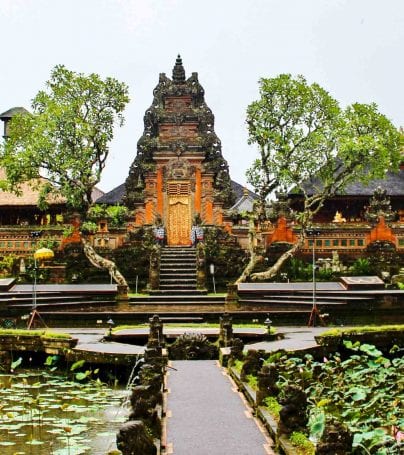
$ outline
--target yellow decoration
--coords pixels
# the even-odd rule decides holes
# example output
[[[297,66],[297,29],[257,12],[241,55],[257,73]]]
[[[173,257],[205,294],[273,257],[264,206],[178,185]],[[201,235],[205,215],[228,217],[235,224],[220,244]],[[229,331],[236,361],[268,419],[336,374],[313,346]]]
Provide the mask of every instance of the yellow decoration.
[[[54,253],[51,249],[45,248],[41,248],[34,252],[34,258],[37,260],[42,261],[46,260],[51,259],[54,257]]]
[[[338,211],[337,211],[334,217],[333,222],[336,223],[342,223],[346,222],[346,218],[343,218],[341,213]]]

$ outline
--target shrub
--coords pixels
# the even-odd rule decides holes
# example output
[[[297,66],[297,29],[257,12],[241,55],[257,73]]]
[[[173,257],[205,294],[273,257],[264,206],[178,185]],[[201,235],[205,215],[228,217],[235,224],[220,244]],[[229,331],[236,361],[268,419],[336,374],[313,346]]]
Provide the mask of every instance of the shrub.
[[[184,333],[183,335],[179,336],[173,344],[169,348],[169,355],[172,360],[206,360],[218,358],[218,348],[212,343],[202,334],[195,333],[197,334]]]
[[[265,406],[271,414],[275,420],[279,421],[279,413],[282,407],[275,397],[271,396],[267,396],[263,401]]]
[[[314,455],[315,453],[315,449],[313,445],[309,440],[306,435],[300,432],[294,432],[290,435],[289,439],[292,444],[299,449],[299,454],[310,455]]]

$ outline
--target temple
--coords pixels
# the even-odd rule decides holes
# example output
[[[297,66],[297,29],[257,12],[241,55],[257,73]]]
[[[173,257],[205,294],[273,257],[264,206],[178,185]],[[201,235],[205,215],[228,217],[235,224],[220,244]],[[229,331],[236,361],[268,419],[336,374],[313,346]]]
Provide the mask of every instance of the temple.
[[[98,230],[89,236],[94,247],[105,250],[124,248],[129,234],[157,224],[165,228],[165,245],[171,247],[191,245],[191,231],[195,217],[199,218],[205,227],[214,226],[222,228],[244,248],[248,247],[248,222],[244,213],[254,211],[255,194],[230,179],[228,164],[222,154],[221,143],[214,130],[214,115],[205,102],[205,93],[195,72],[187,78],[180,55],[178,55],[170,78],[162,72],[153,93],[152,105],[145,112],[143,133],[137,144],[137,152],[124,183],[97,199],[97,203],[108,205],[125,205],[128,209],[129,217],[119,228],[105,219],[98,220]],[[302,256],[310,257],[314,241],[318,256],[329,259],[336,252],[348,262],[367,254],[375,246],[386,245],[402,258],[404,254],[404,168],[402,164],[398,172],[387,172],[383,180],[373,181],[367,186],[356,183],[349,186],[346,191],[328,200],[314,219],[314,224],[319,233],[316,239],[308,238],[301,252]],[[64,217],[66,206],[63,198],[50,199],[47,211],[40,211],[36,205],[37,191],[25,184],[19,196],[0,190],[0,258],[10,254],[20,257],[31,255],[33,245],[31,234],[38,226],[55,245],[63,245],[63,234],[67,221]],[[271,254],[296,241],[300,228],[293,214],[302,208],[300,194],[278,194],[265,217],[258,216],[256,246]],[[0,115],[4,123],[4,137],[6,140],[8,123],[15,113],[27,112],[22,108],[13,108]],[[0,169],[0,179],[5,177]]]
[[[110,203],[122,202],[134,211],[134,227],[153,224],[156,219],[161,219],[167,233],[167,245],[172,246],[189,245],[192,221],[198,214],[205,225],[223,225],[225,210],[230,208],[235,201],[227,163],[221,153],[221,143],[214,130],[214,117],[204,98],[204,88],[199,84],[197,72],[187,79],[180,55],[178,56],[170,79],[164,73],[160,73],[159,82],[153,92],[153,103],[144,115],[144,131],[137,145],[137,155],[131,166],[125,183],[122,201],[118,201],[116,197],[112,200],[110,193],[98,201]]]

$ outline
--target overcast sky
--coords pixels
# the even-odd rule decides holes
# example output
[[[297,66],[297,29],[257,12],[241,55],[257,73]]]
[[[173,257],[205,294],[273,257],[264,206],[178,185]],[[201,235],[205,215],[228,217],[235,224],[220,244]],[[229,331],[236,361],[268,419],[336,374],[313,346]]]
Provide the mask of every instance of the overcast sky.
[[[380,110],[397,126],[404,125],[403,75],[404,71],[404,0],[0,0],[1,69],[0,74],[0,113],[14,106],[30,107],[31,100],[44,85],[54,65],[61,64],[72,70],[85,73],[96,72],[103,77],[112,76],[129,84],[131,100],[125,112],[126,124],[116,131],[107,165],[99,187],[107,192],[126,180],[129,167],[136,155],[136,144],[143,131],[143,114],[152,102],[152,92],[158,81],[159,73],[164,72],[170,77],[177,53],[181,54],[187,77],[198,71],[200,84],[205,88],[206,102],[215,115],[215,130],[222,142],[222,151],[229,164],[232,179],[246,184],[245,171],[257,155],[253,147],[247,145],[245,114],[247,105],[258,96],[258,80],[262,77],[273,77],[281,73],[302,74],[311,82],[317,82],[326,89],[344,106],[353,102],[377,102]]]

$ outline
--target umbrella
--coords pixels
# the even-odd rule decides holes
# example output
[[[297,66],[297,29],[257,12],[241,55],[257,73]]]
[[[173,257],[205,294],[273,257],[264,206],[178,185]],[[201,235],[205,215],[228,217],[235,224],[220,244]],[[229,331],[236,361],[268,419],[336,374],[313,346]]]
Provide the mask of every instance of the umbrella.
[[[54,253],[51,249],[45,248],[41,248],[34,252],[34,258],[37,260],[43,261],[46,260],[51,259],[54,257]]]

